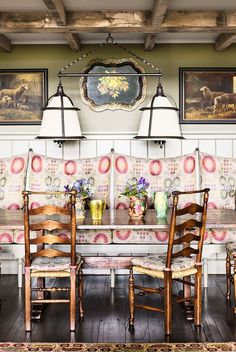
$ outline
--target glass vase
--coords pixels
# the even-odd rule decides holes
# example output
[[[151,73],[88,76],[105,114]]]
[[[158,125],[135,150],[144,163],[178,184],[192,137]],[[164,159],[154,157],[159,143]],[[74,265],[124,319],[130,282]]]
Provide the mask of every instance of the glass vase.
[[[147,198],[145,197],[130,196],[130,200],[128,212],[129,216],[134,219],[141,219],[145,216],[147,208]]]
[[[167,216],[168,204],[167,192],[164,191],[154,192],[154,206],[156,213],[157,218],[163,218]]]
[[[85,207],[86,203],[86,199],[81,199],[77,198],[76,201],[75,207],[76,211],[76,219],[84,219],[86,214],[86,210]]]

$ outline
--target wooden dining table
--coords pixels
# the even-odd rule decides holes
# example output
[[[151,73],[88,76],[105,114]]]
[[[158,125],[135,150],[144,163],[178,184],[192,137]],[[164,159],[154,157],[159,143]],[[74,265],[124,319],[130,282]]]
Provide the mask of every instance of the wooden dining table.
[[[108,229],[112,230],[121,229],[130,229],[137,230],[144,229],[148,230],[153,229],[158,230],[168,230],[170,221],[170,213],[168,213],[166,218],[157,218],[156,215],[155,210],[149,209],[143,219],[131,219],[128,215],[127,210],[105,210],[101,221],[97,220],[93,221],[90,216],[89,212],[88,210],[84,220],[77,220],[77,229],[80,230],[90,229],[97,230]],[[226,229],[236,229],[236,211],[231,209],[208,209],[206,225],[206,228],[217,229],[221,228]],[[23,214],[23,210],[0,210],[0,229],[15,230],[24,230]]]
[[[89,253],[85,258],[85,267],[90,269],[99,268],[109,268],[111,272],[111,287],[115,285],[115,278],[114,274],[116,269],[124,269],[128,267],[130,262],[130,253],[136,253],[135,246],[138,250],[142,249],[142,253],[150,253],[150,247],[153,253],[157,247],[162,251],[166,249],[166,244],[148,244],[142,243],[137,245],[134,243],[125,243],[121,244],[113,243],[107,244],[84,244],[78,244],[80,253]],[[131,219],[128,215],[127,210],[105,210],[101,221],[93,221],[88,210],[85,219],[77,221],[77,230],[92,230],[96,231],[103,230],[120,230],[124,229],[131,230],[141,230],[168,231],[170,220],[170,210],[165,218],[157,218],[154,209],[149,209],[143,219]],[[206,229],[227,229],[236,230],[236,211],[231,209],[208,209]],[[23,210],[0,210],[0,229],[11,230],[24,230],[23,215]],[[213,254],[223,252],[224,244],[204,244],[203,251],[204,273],[204,286],[207,287],[207,259]],[[21,279],[23,267],[21,258],[18,259],[18,286],[22,286]],[[90,251],[89,247],[93,248],[92,253],[96,252],[100,257],[89,255]],[[105,257],[102,253],[106,253]]]

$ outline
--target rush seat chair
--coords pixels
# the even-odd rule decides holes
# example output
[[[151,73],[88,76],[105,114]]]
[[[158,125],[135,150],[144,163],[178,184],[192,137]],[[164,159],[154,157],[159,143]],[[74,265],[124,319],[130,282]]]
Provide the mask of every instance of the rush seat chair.
[[[51,303],[68,303],[70,308],[70,330],[74,332],[76,324],[76,299],[78,295],[80,317],[83,317],[83,307],[82,303],[83,289],[82,272],[81,267],[82,263],[80,256],[76,255],[76,223],[75,206],[76,196],[75,192],[39,192],[23,191],[24,205],[24,225],[25,247],[25,327],[26,331],[31,331],[32,305],[41,305]],[[50,204],[43,204],[51,197],[59,197],[67,199],[67,207]],[[42,203],[38,202],[37,207],[32,209],[32,198],[41,199],[42,195]],[[69,240],[59,234],[64,230],[69,231],[71,235]],[[50,286],[50,280],[48,278],[55,278],[55,287]],[[32,285],[32,282],[35,277],[36,285]],[[66,279],[66,286],[62,278]],[[60,287],[57,286],[58,281]],[[63,293],[63,298],[60,297]],[[58,297],[58,291],[60,296]]]
[[[201,323],[202,299],[202,252],[206,220],[207,216],[207,206],[209,189],[207,189],[185,192],[173,191],[173,205],[171,213],[168,243],[167,253],[159,255],[152,255],[145,257],[136,257],[131,260],[132,265],[130,269],[129,286],[129,304],[130,310],[129,327],[131,331],[134,329],[134,311],[136,307],[159,312],[163,312],[165,317],[164,322],[164,330],[166,335],[170,335],[172,331],[172,304],[190,302],[193,298],[194,308],[194,322],[198,327]],[[163,279],[163,287],[144,287],[139,285],[135,285],[133,272],[141,273],[159,279]],[[136,290],[141,298],[145,295],[157,293],[164,295],[164,307],[156,307],[136,302]],[[179,197],[189,195],[197,194],[201,196],[202,200],[201,204],[190,202],[182,208],[178,208]],[[179,295],[172,295],[172,282],[174,279],[183,284],[183,294]],[[194,294],[192,298],[190,286],[194,287]]]

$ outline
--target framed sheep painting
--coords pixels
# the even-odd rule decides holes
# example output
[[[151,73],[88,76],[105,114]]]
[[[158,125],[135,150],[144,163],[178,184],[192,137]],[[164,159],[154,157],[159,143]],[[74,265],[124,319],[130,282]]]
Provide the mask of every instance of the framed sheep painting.
[[[236,123],[236,68],[180,68],[179,71],[180,105],[180,122],[186,124],[192,123],[211,124],[225,124]]]
[[[17,125],[40,124],[42,116],[42,107],[46,104],[48,95],[48,69],[0,69],[0,125]]]

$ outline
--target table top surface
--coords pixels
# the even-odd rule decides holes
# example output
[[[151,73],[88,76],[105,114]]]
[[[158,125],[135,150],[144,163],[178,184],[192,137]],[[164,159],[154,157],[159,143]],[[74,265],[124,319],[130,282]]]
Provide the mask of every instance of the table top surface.
[[[144,218],[142,219],[131,219],[128,215],[127,210],[105,210],[103,216],[102,221],[92,221],[90,215],[88,210],[84,220],[77,220],[77,229],[108,229],[112,230],[117,229],[153,229],[168,230],[170,218],[170,210],[166,218],[157,218],[156,215],[155,210],[148,210]],[[236,229],[236,211],[228,209],[208,209],[206,228],[227,228]],[[0,210],[0,229],[6,229],[11,230],[15,229],[22,230],[24,229],[23,218],[23,210]]]

